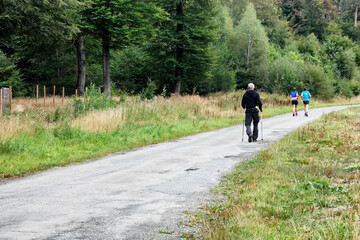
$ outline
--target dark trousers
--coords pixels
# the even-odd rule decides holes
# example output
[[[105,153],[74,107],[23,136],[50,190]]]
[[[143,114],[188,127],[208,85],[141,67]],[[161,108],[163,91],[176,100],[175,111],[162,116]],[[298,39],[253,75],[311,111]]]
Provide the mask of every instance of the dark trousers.
[[[246,128],[247,135],[250,135],[251,133],[251,123],[253,120],[253,138],[255,141],[258,137],[258,124],[260,120],[259,117],[259,111],[256,109],[247,109],[246,112],[245,124]]]

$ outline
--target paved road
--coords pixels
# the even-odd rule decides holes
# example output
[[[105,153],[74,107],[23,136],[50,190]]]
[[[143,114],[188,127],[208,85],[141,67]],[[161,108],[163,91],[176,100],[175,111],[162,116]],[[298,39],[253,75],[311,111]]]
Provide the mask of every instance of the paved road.
[[[290,113],[263,120],[264,144],[241,142],[242,125],[227,128],[195,135],[164,143],[110,155],[100,159],[90,160],[84,163],[61,168],[56,168],[34,175],[17,180],[6,182],[0,185],[0,239],[148,239],[179,239],[178,235],[159,234],[159,230],[166,231],[177,230],[179,221],[183,221],[185,217],[184,210],[194,210],[202,203],[210,199],[209,189],[219,183],[222,176],[233,168],[236,164],[249,158],[272,143],[282,138],[290,132],[320,118],[324,114],[346,108],[347,107],[331,107],[310,110],[308,118],[304,117],[302,111],[298,117],[292,117]]]

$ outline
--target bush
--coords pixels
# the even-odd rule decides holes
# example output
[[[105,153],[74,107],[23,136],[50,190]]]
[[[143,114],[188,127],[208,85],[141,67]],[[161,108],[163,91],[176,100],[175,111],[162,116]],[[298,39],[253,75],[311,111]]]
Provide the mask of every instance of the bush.
[[[303,77],[302,81],[308,89],[312,94],[314,96],[325,99],[329,99],[333,97],[334,93],[334,87],[333,87],[329,78],[322,68],[318,66],[310,64],[309,64],[305,66],[304,65],[303,72],[302,77]]]
[[[295,54],[290,56],[278,57],[270,63],[269,72],[269,80],[265,86],[265,90],[274,93],[279,93],[288,94],[292,91],[293,87],[300,89],[303,87],[302,76],[301,78],[302,73],[301,68],[302,70],[304,64],[302,60],[297,59],[296,54],[291,51],[291,53]]]
[[[12,86],[13,91],[13,95],[16,96],[24,95],[26,92],[24,84],[22,81],[21,76],[19,70],[16,69],[16,66],[13,61],[10,60],[0,49],[0,88],[3,87],[7,87]]]
[[[98,88],[96,88],[94,84],[91,84],[87,92],[84,93],[84,95],[83,99],[78,98],[74,96],[74,111],[75,115],[76,115],[89,111],[93,110],[109,108],[117,106],[121,101],[115,101],[110,98],[108,98],[105,94],[99,93]]]
[[[155,92],[157,88],[155,83],[151,80],[149,80],[147,84],[147,87],[143,89],[140,95],[140,96],[142,100],[149,99],[149,100],[154,98],[155,96]]]

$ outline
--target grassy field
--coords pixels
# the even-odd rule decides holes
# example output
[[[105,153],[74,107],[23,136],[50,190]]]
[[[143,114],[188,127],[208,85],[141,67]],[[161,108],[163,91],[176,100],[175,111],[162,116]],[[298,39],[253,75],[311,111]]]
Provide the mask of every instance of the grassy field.
[[[250,160],[241,164],[231,173],[225,177],[223,183],[214,190],[219,199],[204,207],[200,214],[193,216],[193,221],[202,226],[202,239],[351,239],[360,239],[360,114],[360,108],[354,108],[325,116],[317,122],[296,131]]]
[[[14,104],[15,112],[0,118],[0,179],[21,176],[50,168],[56,166],[63,166],[93,158],[103,156],[110,153],[166,141],[193,134],[212,130],[242,123],[242,111],[240,102],[244,91],[224,94],[216,94],[206,97],[194,96],[172,97],[168,98],[158,97],[152,100],[141,101],[139,97],[130,97],[115,108],[87,112],[79,115],[74,114],[71,98],[67,98],[63,108],[55,108],[51,103],[45,106],[35,105],[35,101],[31,99],[15,99]],[[268,117],[283,113],[291,112],[292,108],[289,104],[288,97],[261,93],[264,104],[264,117]],[[311,107],[336,105],[360,102],[360,98],[354,99],[336,99],[331,102],[312,101]],[[57,99],[59,106],[61,100]]]

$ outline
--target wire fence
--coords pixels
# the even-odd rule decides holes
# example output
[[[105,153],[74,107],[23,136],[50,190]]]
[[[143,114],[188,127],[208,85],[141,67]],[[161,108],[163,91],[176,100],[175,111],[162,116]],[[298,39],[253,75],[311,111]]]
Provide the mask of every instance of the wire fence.
[[[48,110],[53,110],[59,107],[63,107],[67,105],[70,101],[73,98],[68,96],[70,95],[78,97],[78,90],[66,89],[63,87],[58,87],[54,86],[50,87],[37,85],[35,91],[34,97],[30,98],[21,98],[13,99],[13,91],[11,86],[7,87],[0,88],[0,117],[7,113],[17,112],[21,111],[26,108],[31,109],[35,109],[42,108]],[[85,92],[89,91],[85,87]],[[101,88],[99,88],[99,92],[101,93]]]

